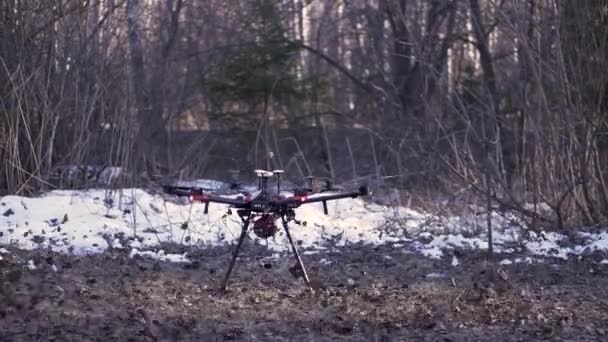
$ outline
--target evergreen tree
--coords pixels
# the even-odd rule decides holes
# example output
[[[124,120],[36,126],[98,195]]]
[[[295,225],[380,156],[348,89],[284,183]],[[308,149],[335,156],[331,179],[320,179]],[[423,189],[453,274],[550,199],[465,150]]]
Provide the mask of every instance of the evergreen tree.
[[[255,0],[252,4],[250,20],[244,22],[242,29],[248,36],[246,41],[241,42],[235,47],[226,52],[222,63],[217,67],[215,72],[204,82],[205,87],[215,102],[214,116],[221,121],[222,118],[229,119],[234,123],[235,118],[240,123],[246,123],[250,120],[256,120],[265,115],[271,110],[275,110],[295,99],[301,99],[308,86],[308,82],[297,77],[294,58],[301,46],[300,41],[289,40],[277,8],[277,0]]]

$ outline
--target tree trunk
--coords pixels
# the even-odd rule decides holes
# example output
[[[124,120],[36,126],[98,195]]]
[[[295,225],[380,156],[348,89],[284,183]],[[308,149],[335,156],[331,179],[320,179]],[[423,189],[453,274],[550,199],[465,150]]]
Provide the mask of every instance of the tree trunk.
[[[129,33],[129,43],[131,62],[131,87],[135,96],[137,115],[139,125],[135,142],[136,146],[135,166],[138,170],[146,172],[148,176],[152,176],[154,172],[154,168],[156,160],[158,147],[163,141],[157,141],[165,135],[161,114],[159,111],[153,109],[152,103],[149,94],[144,65],[143,49],[139,24],[140,10],[141,10],[139,0],[127,0],[127,18]]]
[[[470,0],[470,7],[473,26],[473,31],[475,36],[482,69],[484,86],[488,95],[489,107],[485,130],[486,143],[490,143],[494,144],[494,160],[497,167],[494,171],[497,176],[501,174],[509,180],[514,170],[513,154],[502,142],[504,131],[504,124],[500,115],[499,101],[500,101],[496,80],[493,61],[484,30],[484,26],[480,6],[478,0]],[[488,154],[488,159],[492,156]]]
[[[412,60],[413,60],[412,49],[411,47],[413,43],[410,39],[410,34],[407,25],[407,19],[408,9],[406,0],[400,0],[396,10],[391,6],[386,6],[387,16],[389,20],[393,34],[393,53],[392,70],[393,82],[396,88],[399,101],[402,113],[409,112],[410,108],[411,87],[409,84],[411,81],[413,69]],[[397,110],[396,115],[397,119],[402,118],[401,113]]]

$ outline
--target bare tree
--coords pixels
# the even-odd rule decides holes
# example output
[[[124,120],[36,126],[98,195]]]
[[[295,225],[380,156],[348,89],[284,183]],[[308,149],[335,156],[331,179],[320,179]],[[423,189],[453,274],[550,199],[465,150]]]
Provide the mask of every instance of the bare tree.
[[[0,36],[0,187],[9,192],[33,192],[44,187],[88,184],[86,178],[66,184],[55,179],[75,167],[85,170],[116,164],[136,174],[145,171],[148,176],[184,169],[185,162],[205,152],[198,165],[185,171],[193,173],[221,167],[208,160],[220,156],[224,144],[212,144],[212,131],[239,129],[246,132],[255,124],[264,150],[280,152],[282,131],[291,139],[301,134],[294,165],[303,153],[327,165],[325,173],[339,179],[344,172],[398,180],[390,185],[409,190],[454,192],[466,187],[470,196],[487,204],[487,211],[516,210],[535,224],[603,223],[608,217],[608,189],[604,170],[608,148],[605,137],[608,94],[603,72],[606,68],[607,10],[602,2],[522,1],[369,0],[338,2],[327,0],[255,1],[270,5],[288,49],[282,50],[282,65],[256,69],[251,66],[261,54],[254,51],[260,13],[253,10],[254,0],[189,2],[181,0],[146,1],[138,0],[52,1],[0,1],[0,31],[11,33]],[[256,80],[269,80],[258,75],[245,82],[240,78],[250,70],[263,71],[275,81],[261,103],[249,91],[214,91],[208,81],[215,79],[233,86],[240,82],[261,90]],[[241,159],[255,164],[254,147]],[[316,130],[316,139],[305,142],[307,128]],[[541,201],[553,208],[551,213],[541,210]],[[184,129],[199,130],[193,140]],[[364,130],[365,139],[351,139]],[[225,133],[237,142],[237,134]]]

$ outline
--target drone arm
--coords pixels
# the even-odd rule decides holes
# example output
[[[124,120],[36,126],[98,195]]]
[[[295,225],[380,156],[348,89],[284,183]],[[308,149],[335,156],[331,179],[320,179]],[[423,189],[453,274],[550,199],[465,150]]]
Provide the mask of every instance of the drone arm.
[[[243,200],[227,198],[222,197],[218,196],[208,195],[190,195],[189,197],[191,202],[195,202],[199,201],[204,203],[204,214],[208,214],[209,206],[210,203],[214,203],[227,204],[233,207],[238,208],[243,208],[248,202]]]
[[[191,202],[200,202],[205,203],[205,212],[207,212],[209,203],[214,203],[227,204],[239,208],[245,206],[248,202],[242,199],[228,198],[220,196],[212,195],[203,193],[202,189],[198,188],[182,187],[170,186],[166,186],[162,188],[166,193],[178,196],[189,197]]]
[[[181,196],[202,195],[202,192],[203,193],[201,188],[192,187],[170,186],[163,186],[163,192],[164,192],[171,195]]]
[[[346,198],[355,198],[359,196],[361,194],[353,192],[351,193],[347,193],[337,194],[325,196],[321,196],[310,198],[302,198],[301,200],[301,204],[313,203],[318,202],[322,202],[323,207],[323,211],[325,215],[328,215],[329,211],[328,210],[327,201],[334,200],[336,200]]]
[[[319,202],[322,202],[324,214],[328,216],[328,210],[327,201],[340,199],[347,198],[355,198],[361,196],[365,196],[369,194],[369,192],[366,186],[359,187],[359,191],[353,192],[338,193],[334,194],[317,196],[312,197],[300,196],[295,196],[289,199],[292,207],[297,207],[303,204]]]
[[[301,202],[302,204],[318,202],[324,202],[332,200],[336,200],[346,198],[355,198],[361,196],[365,196],[369,194],[367,187],[361,186],[358,191],[350,192],[339,193],[328,195],[323,195],[311,197],[302,198]]]

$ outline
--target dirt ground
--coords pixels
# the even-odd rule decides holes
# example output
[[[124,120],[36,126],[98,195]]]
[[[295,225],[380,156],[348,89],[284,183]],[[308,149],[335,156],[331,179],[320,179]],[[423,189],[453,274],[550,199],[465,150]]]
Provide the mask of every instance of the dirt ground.
[[[586,259],[569,261],[545,260],[545,264],[488,264],[480,253],[456,253],[461,264],[452,267],[452,255],[440,260],[432,260],[389,245],[341,247],[303,256],[315,288],[314,294],[308,290],[301,279],[295,279],[287,269],[295,262],[290,254],[276,259],[266,248],[247,241],[226,293],[217,290],[229,261],[231,249],[227,247],[189,250],[193,264],[171,264],[141,257],[129,258],[126,251],[112,251],[99,255],[78,257],[54,254],[47,251],[23,251],[11,249],[0,262],[0,341],[517,341],[608,341],[608,265],[601,265]],[[29,267],[30,259],[36,267],[33,271]]]

